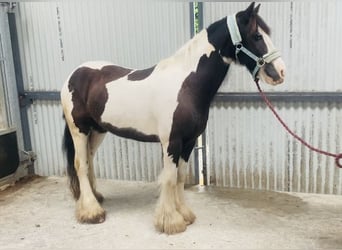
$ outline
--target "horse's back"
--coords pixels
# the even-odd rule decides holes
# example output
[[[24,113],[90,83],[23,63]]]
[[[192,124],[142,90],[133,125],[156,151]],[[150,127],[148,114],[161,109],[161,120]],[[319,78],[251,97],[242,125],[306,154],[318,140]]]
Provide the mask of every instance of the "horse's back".
[[[108,66],[114,67],[118,67],[118,66],[111,62],[107,61],[86,61],[76,67],[69,75],[64,83],[63,88],[62,86],[61,92],[62,96],[64,93],[62,92],[70,92],[70,86],[69,88],[70,83],[70,79],[75,75],[75,73],[80,71],[80,69],[85,68],[87,68],[95,70],[100,70],[105,67]],[[62,104],[63,102],[63,97],[62,99]]]
[[[109,65],[113,66],[117,66],[113,63],[108,61],[103,61],[99,60],[97,61],[88,61],[84,62],[77,67],[74,71],[79,68],[84,67],[88,67],[94,69],[100,69],[104,67],[105,66],[109,66]]]
[[[121,67],[107,61],[87,61],[76,67],[67,78],[61,90],[61,100],[65,115],[70,114],[75,107],[81,108],[85,111],[92,104],[95,106],[101,102],[105,101],[107,94],[105,85],[109,82],[116,80],[129,74],[132,70],[127,68]],[[94,114],[98,118],[101,114]],[[104,107],[105,103],[102,103],[102,110]]]

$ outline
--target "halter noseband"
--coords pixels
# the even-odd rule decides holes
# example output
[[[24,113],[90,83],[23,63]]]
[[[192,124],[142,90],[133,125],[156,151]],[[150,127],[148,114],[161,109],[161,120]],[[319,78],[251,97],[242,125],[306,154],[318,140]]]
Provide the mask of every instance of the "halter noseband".
[[[253,53],[243,46],[242,41],[242,39],[239,30],[236,19],[236,15],[232,15],[234,16],[227,16],[227,23],[228,29],[230,33],[231,38],[236,50],[235,51],[235,57],[238,62],[238,54],[241,52],[245,53],[248,56],[256,62],[256,66],[252,72],[253,79],[257,79],[257,74],[261,67],[262,67],[266,64],[264,63],[269,63],[273,61],[281,56],[280,51],[276,50],[276,49],[271,51],[267,53],[261,57],[258,57]]]

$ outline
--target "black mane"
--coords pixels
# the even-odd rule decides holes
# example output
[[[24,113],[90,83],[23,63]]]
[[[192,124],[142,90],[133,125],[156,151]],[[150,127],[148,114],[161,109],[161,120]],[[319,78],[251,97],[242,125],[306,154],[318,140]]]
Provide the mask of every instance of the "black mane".
[[[270,35],[271,31],[269,27],[260,16],[256,15],[256,20],[258,27],[259,25],[262,30],[266,32],[266,34]]]

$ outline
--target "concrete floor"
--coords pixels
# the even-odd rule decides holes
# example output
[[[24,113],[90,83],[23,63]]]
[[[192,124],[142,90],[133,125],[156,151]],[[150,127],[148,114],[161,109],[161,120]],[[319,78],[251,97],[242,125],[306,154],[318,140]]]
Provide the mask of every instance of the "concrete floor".
[[[107,180],[98,180],[98,190],[104,194],[106,200],[103,205],[107,212],[107,219],[104,223],[95,225],[85,225],[77,223],[74,216],[74,204],[66,183],[66,178],[59,178],[55,177],[45,178],[40,177],[17,184],[0,193],[0,249],[48,249],[52,248],[75,249],[217,249],[263,249],[280,248],[285,249],[342,248],[342,196],[254,191],[247,190],[192,187],[186,190],[186,195],[188,202],[197,216],[196,222],[183,233],[170,236],[156,232],[153,226],[153,213],[158,194],[158,189],[156,183],[127,182]]]

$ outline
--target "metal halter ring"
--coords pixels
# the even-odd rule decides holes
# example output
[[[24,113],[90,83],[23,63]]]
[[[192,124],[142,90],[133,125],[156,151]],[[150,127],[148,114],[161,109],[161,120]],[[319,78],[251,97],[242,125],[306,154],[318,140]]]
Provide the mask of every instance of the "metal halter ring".
[[[241,50],[243,46],[242,43],[238,43],[237,45],[236,43],[236,50],[240,51]]]
[[[264,66],[266,62],[265,61],[263,58],[259,58],[257,62],[257,65],[260,67]]]

